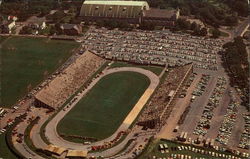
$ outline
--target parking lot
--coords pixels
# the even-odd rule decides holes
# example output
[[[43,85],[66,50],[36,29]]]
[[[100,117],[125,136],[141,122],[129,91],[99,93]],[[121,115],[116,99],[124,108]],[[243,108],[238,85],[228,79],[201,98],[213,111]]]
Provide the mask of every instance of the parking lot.
[[[128,32],[115,30],[97,29],[92,29],[86,34],[82,44],[84,47],[90,49],[96,53],[106,58],[133,62],[147,64],[167,65],[171,66],[182,65],[192,62],[196,68],[201,68],[214,71],[218,69],[217,64],[217,52],[221,50],[221,47],[224,41],[220,40],[210,39],[206,39],[203,37],[197,37],[185,34],[181,34],[168,32],[158,31],[138,31]]]

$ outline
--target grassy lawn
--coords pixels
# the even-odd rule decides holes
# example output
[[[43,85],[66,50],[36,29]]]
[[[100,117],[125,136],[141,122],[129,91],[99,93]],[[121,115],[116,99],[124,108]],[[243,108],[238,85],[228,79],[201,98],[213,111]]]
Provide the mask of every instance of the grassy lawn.
[[[46,77],[55,70],[69,58],[72,54],[71,50],[79,46],[79,44],[72,41],[49,40],[46,38],[38,38],[16,37],[11,37],[4,42],[0,54],[2,61],[2,65],[1,72],[2,76],[1,91],[1,98],[0,107],[8,107],[14,104],[21,98],[30,90],[38,84]]]
[[[7,159],[16,159],[16,156],[9,150],[7,145],[5,141],[5,134],[1,134],[0,137],[0,148],[1,146],[0,151],[0,158]]]
[[[8,37],[5,36],[0,36],[0,43],[1,43]]]
[[[149,79],[145,76],[141,74],[134,72],[118,72],[106,76],[101,79],[88,93],[84,98],[80,100],[78,104],[59,122],[57,129],[60,134],[72,135],[76,135],[88,137],[93,137],[100,140],[110,136],[115,132],[130,111],[134,106],[150,83]]]
[[[140,157],[138,159],[152,158],[152,156],[161,157],[170,157],[171,154],[180,154],[192,156],[192,158],[195,157],[209,159],[218,159],[221,157],[212,157],[214,156],[198,153],[196,153],[192,151],[186,150],[178,150],[173,149],[176,148],[179,146],[189,146],[193,147],[195,146],[179,143],[171,141],[163,140],[152,140]],[[160,144],[167,144],[168,146],[169,153],[161,153],[158,149]],[[228,152],[217,151],[211,148],[207,148],[195,147],[196,148],[203,149],[209,151],[215,152],[217,153],[229,155],[233,155]]]
[[[110,67],[110,68],[121,67],[137,67],[152,71],[154,73],[157,75],[160,75],[161,71],[165,68],[160,66],[145,65],[135,64],[123,62],[114,62]]]
[[[225,37],[229,37],[229,34],[225,32],[221,31],[220,32],[220,36]],[[212,34],[213,29],[209,29],[209,33]]]

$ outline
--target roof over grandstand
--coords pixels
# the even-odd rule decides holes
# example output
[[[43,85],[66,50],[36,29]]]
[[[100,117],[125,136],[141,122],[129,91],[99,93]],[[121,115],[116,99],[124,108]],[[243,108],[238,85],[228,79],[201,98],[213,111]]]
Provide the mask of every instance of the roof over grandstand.
[[[67,157],[87,157],[87,155],[88,151],[86,150],[68,150],[68,152],[66,156]]]
[[[148,10],[149,8],[149,6],[147,2],[145,1],[96,1],[86,0],[88,1],[84,1],[81,9],[80,16],[88,16],[107,17],[113,17],[130,18],[137,17],[141,15],[142,10]]]

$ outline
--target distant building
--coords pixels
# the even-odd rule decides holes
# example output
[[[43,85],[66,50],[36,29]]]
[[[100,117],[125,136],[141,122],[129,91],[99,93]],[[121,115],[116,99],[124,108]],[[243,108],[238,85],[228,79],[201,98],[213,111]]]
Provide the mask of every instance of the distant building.
[[[88,22],[96,22],[100,20],[124,21],[125,21],[131,24],[152,23],[157,24],[155,25],[173,26],[176,20],[179,16],[179,10],[174,10],[168,11],[170,10],[155,9],[151,9],[146,1],[93,1],[88,0],[84,1],[80,12],[80,16],[83,21]]]
[[[81,16],[84,21],[89,21],[94,22],[98,20],[125,20],[130,23],[140,23],[142,12],[144,10],[149,10],[149,6],[147,2],[143,1],[85,1],[82,6],[80,13],[80,18]]]
[[[175,10],[156,9],[149,9],[151,10],[147,10],[143,11],[143,15],[142,20],[143,23],[152,23],[156,25],[164,26],[168,26],[173,27],[175,25],[175,21],[179,18],[179,9]]]
[[[62,24],[60,27],[60,28],[63,33],[63,34],[70,35],[78,35],[82,33],[82,27],[80,25],[72,24]]]

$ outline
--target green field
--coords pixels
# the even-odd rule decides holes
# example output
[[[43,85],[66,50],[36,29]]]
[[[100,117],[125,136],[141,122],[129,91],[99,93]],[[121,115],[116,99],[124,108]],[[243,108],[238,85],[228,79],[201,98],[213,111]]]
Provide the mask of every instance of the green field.
[[[93,137],[100,140],[110,136],[115,132],[130,111],[134,106],[139,99],[150,83],[150,80],[145,76],[141,74],[134,72],[118,72],[106,76],[101,79],[88,93],[84,98],[80,100],[78,104],[61,120],[58,125],[57,130],[59,134],[72,135],[77,135],[87,137]]]
[[[9,150],[7,145],[5,141],[5,134],[1,134],[0,137],[0,158],[7,159],[16,159],[17,157]]]
[[[0,45],[2,42],[3,41],[8,37],[2,36],[0,36]]]
[[[157,66],[147,65],[135,64],[123,62],[114,62],[110,67],[110,68],[121,67],[136,67],[141,68],[152,71],[154,73],[157,75],[161,75],[160,74],[164,68],[165,67]]]
[[[41,82],[46,77],[53,72],[69,58],[72,54],[72,50],[80,45],[77,43],[72,41],[68,41],[50,40],[46,38],[38,38],[16,37],[11,37],[2,42],[2,48],[0,54],[2,62],[1,69],[1,96],[0,107],[9,107],[17,102],[21,98],[29,91]]]

